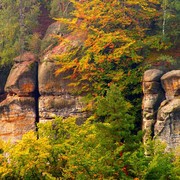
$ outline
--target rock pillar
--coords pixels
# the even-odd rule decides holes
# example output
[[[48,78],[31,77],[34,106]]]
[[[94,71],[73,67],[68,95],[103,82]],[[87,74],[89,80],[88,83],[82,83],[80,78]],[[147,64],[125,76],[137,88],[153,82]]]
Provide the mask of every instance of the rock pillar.
[[[144,72],[143,87],[144,96],[143,101],[143,130],[145,130],[144,140],[145,144],[150,137],[161,140],[167,144],[167,149],[171,148],[175,148],[180,145],[180,70],[174,70],[164,73],[160,70],[154,69]]]
[[[162,141],[167,143],[169,149],[170,148],[175,148],[180,145],[180,70],[174,70],[168,72],[161,77],[161,82],[166,94],[166,100],[162,102],[159,108],[156,122],[155,127],[155,137],[161,140]]]
[[[142,128],[145,132],[144,138],[144,142],[146,142],[148,139],[153,137],[154,135],[154,125],[156,120],[158,108],[159,107],[161,103],[165,98],[164,92],[161,86],[160,79],[163,74],[163,71],[155,69],[150,69],[152,70],[148,70],[144,73],[143,80],[143,91],[144,95],[142,104],[143,114],[143,126]]]
[[[35,130],[35,123],[37,114],[36,113],[36,104],[34,96],[35,96],[37,89],[37,64],[36,59],[34,55],[30,53],[24,53],[24,54],[16,58],[13,67],[12,67],[5,86],[5,92],[7,96],[0,104],[0,137],[4,140],[10,140],[13,142],[21,138],[23,134],[31,130]]]

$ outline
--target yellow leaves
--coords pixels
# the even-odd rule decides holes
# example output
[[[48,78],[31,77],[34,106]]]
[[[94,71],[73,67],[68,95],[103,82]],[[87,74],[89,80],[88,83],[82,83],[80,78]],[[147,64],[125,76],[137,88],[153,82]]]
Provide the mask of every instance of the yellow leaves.
[[[112,80],[114,82],[118,82],[122,77],[124,73],[120,71],[117,71],[119,72],[115,72],[113,75]]]
[[[136,0],[138,1],[130,0],[123,1],[115,0],[108,0],[104,1],[100,0],[91,0],[81,1],[72,0],[75,10],[72,14],[76,17],[72,19],[72,23],[70,20],[56,19],[67,24],[68,24],[73,31],[70,35],[72,37],[65,39],[63,43],[70,47],[59,53],[58,57],[60,68],[56,71],[56,75],[63,72],[70,70],[73,72],[70,79],[77,79],[81,83],[73,82],[70,85],[74,86],[86,81],[93,82],[99,78],[109,78],[109,86],[112,82],[116,82],[120,80],[118,77],[122,76],[121,71],[116,77],[105,75],[109,69],[111,70],[121,66],[125,67],[127,62],[123,63],[119,63],[125,56],[132,61],[136,62],[142,59],[138,54],[139,50],[141,50],[144,44],[146,38],[145,34],[151,18],[155,16],[154,11],[154,7],[158,0]],[[105,66],[107,62],[108,67],[106,72],[102,66]],[[83,37],[81,34],[87,34]],[[81,43],[78,42],[81,37]]]

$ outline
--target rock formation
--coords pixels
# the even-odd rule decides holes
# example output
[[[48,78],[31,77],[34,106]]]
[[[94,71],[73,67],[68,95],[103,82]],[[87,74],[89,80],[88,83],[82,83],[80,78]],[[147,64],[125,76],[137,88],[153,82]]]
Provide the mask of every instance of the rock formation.
[[[144,95],[142,109],[143,107],[143,128],[145,131],[144,142],[146,142],[150,137],[159,139],[167,143],[167,148],[174,148],[180,145],[180,70],[173,70],[168,72],[164,72],[160,70],[156,69],[152,69],[144,72],[143,85],[143,89]]]
[[[63,66],[58,64],[52,59],[52,55],[63,53],[72,48],[81,46],[86,38],[86,32],[79,32],[75,34],[67,32],[65,26],[57,22],[49,26],[46,34],[42,40],[42,48],[41,58],[37,59],[34,54],[27,52],[16,58],[15,57],[13,68],[0,68],[0,137],[5,140],[11,139],[13,142],[21,138],[23,134],[30,130],[36,130],[36,122],[45,122],[53,119],[54,117],[59,116],[66,117],[75,115],[78,119],[77,123],[81,123],[89,114],[83,110],[84,106],[82,99],[83,95],[74,92],[79,92],[82,88],[81,85],[72,88],[70,84],[76,83],[74,79],[70,78],[73,72],[69,71],[65,71],[57,75],[54,73]],[[143,79],[143,90],[144,94],[142,106],[143,112],[143,130],[145,130],[144,143],[150,138],[158,138],[168,144],[168,148],[173,148],[180,144],[180,70],[167,71],[167,69],[162,68],[162,70],[158,69],[152,69],[145,71]],[[51,33],[60,34],[66,38],[66,43],[61,43],[57,45],[55,41],[52,42]]]
[[[22,137],[23,134],[31,130],[36,130],[36,122],[45,122],[54,119],[55,116],[67,117],[72,115],[77,117],[77,123],[81,124],[88,115],[83,109],[84,105],[82,101],[82,96],[74,93],[80,90],[80,86],[76,88],[69,87],[70,83],[75,83],[72,79],[67,77],[73,73],[70,71],[55,75],[56,70],[61,67],[51,58],[51,55],[64,52],[69,48],[74,47],[81,46],[86,36],[86,33],[79,33],[78,35],[72,34],[65,36],[70,43],[66,44],[62,43],[57,46],[48,48],[48,51],[43,53],[45,54],[38,61],[34,54],[27,52],[14,59],[14,64],[9,74],[4,71],[1,72],[0,83],[0,136],[4,141],[9,139],[14,142]],[[55,30],[51,27],[62,28],[58,23],[53,23],[47,31],[44,42],[48,44],[51,39],[47,37]],[[59,33],[58,29],[56,33]]]
[[[160,79],[163,74],[163,71],[156,69],[152,69],[150,70],[149,70],[144,73],[143,82],[143,90],[144,94],[142,106],[143,110],[143,129],[147,130],[146,131],[146,133],[144,137],[144,141],[147,141],[149,138],[149,136],[153,136],[153,131],[155,122],[157,115],[158,107],[159,107],[161,103],[165,98],[164,92],[161,86]]]
[[[73,115],[79,117],[79,122],[82,117],[86,117],[87,114],[83,111],[83,104],[81,100],[83,98],[79,95],[75,95],[75,91],[76,92],[80,91],[79,87],[73,88],[68,85],[74,82],[70,77],[73,72],[66,71],[57,75],[54,73],[61,67],[53,60],[52,60],[51,56],[56,54],[60,54],[67,51],[67,49],[81,46],[81,45],[86,37],[86,33],[71,34],[67,35],[63,25],[56,22],[51,25],[48,29],[43,41],[48,41],[48,37],[51,33],[59,34],[63,33],[65,35],[66,33],[66,39],[69,43],[61,43],[50,50],[42,57],[39,66],[38,78],[39,84],[39,91],[40,95],[39,102],[39,121],[42,122],[53,119],[55,116],[59,116],[66,117]]]
[[[53,62],[49,61],[45,61],[40,63],[39,68],[39,92],[41,96],[40,95],[39,102],[39,121],[42,122],[53,119],[54,117],[59,116],[65,117],[73,115],[79,116],[80,113],[82,117],[83,115],[83,104],[81,101],[81,96],[74,95],[74,89],[68,86],[71,82],[70,78],[66,79],[68,74],[66,73],[61,73],[60,75],[56,76],[54,72],[57,70],[58,66]]]
[[[35,97],[37,90],[37,64],[36,59],[34,55],[30,53],[26,53],[16,58],[13,67],[12,67],[5,85],[4,92],[7,96],[0,104],[0,137],[4,140],[10,139],[14,141],[21,138],[23,134],[31,130],[35,130],[36,114],[36,104]]]

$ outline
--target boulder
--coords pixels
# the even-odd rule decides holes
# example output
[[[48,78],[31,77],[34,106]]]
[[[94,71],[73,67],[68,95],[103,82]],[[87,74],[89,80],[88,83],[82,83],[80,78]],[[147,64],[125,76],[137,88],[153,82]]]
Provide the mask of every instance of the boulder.
[[[32,96],[33,92],[34,94],[37,86],[37,63],[33,57],[27,57],[27,62],[24,58],[27,56],[24,57],[22,56],[21,62],[19,58],[19,63],[15,63],[11,70],[6,83],[5,87],[5,91],[9,94],[16,94],[19,96]]]
[[[176,96],[180,96],[180,70],[173,70],[165,74],[161,77],[161,82],[164,89],[166,93],[166,98],[168,99],[172,99]]]
[[[14,142],[21,138],[23,134],[31,130],[35,130],[36,112],[35,106],[35,102],[34,98],[30,97],[29,97],[28,97],[8,96],[5,100],[0,103],[0,137],[4,140],[10,140]]]

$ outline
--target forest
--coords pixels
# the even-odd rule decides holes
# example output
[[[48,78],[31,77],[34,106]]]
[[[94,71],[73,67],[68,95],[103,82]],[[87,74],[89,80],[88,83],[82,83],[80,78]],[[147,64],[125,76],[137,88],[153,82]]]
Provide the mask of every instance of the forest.
[[[0,68],[13,66],[13,59],[25,52],[33,52],[40,60],[43,55],[58,45],[68,45],[68,48],[60,53],[55,52],[51,57],[53,61],[57,63],[59,67],[54,73],[58,76],[62,73],[71,72],[66,78],[72,79],[71,88],[79,90],[74,94],[83,94],[86,105],[83,110],[90,112],[89,116],[81,125],[77,124],[77,117],[57,117],[52,121],[44,123],[37,123],[37,131],[31,131],[25,134],[22,139],[15,143],[0,141],[0,179],[25,180],[53,180],[58,179],[67,180],[91,180],[95,179],[104,180],[108,179],[131,180],[180,180],[180,148],[167,151],[165,144],[150,137],[147,143],[143,144],[142,117],[142,77],[145,70],[155,67],[160,69],[163,67],[171,69],[180,69],[180,59],[178,51],[180,33],[180,0],[174,0],[49,0],[0,0]],[[52,34],[50,39],[43,39],[49,25],[54,22],[58,22],[62,24],[61,32],[57,34]],[[79,38],[74,44],[69,41],[75,37]]]

